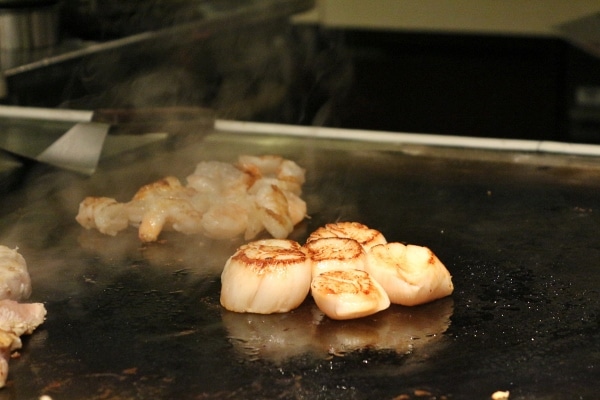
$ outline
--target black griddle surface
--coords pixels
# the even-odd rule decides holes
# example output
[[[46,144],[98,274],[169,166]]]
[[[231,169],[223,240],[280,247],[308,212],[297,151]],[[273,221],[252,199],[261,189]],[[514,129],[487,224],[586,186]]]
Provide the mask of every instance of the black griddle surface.
[[[538,155],[534,159],[463,150],[407,151],[407,146],[218,132],[181,144],[165,143],[102,160],[98,172],[89,178],[41,166],[34,167],[1,199],[0,244],[18,248],[27,260],[33,282],[33,300],[46,303],[48,319],[33,335],[26,337],[19,358],[11,360],[7,387],[0,391],[0,399],[35,398],[45,394],[57,399],[118,399],[151,398],[205,399],[382,399],[409,398],[487,399],[497,390],[510,390],[510,399],[595,399],[600,389],[600,304],[598,288],[600,281],[600,160]],[[227,313],[219,305],[220,269],[241,240],[220,242],[172,233],[162,235],[160,242],[141,245],[133,228],[112,238],[81,228],[74,220],[79,202],[86,196],[110,196],[126,202],[140,186],[165,175],[188,176],[200,160],[235,161],[239,154],[281,154],[308,169],[303,197],[307,200],[310,218],[298,225],[291,238],[302,242],[312,230],[330,221],[358,221],[382,231],[388,240],[430,246],[452,273],[456,292],[449,298],[416,308],[394,306],[379,315],[345,323],[320,319],[310,298],[294,313],[266,316]]]

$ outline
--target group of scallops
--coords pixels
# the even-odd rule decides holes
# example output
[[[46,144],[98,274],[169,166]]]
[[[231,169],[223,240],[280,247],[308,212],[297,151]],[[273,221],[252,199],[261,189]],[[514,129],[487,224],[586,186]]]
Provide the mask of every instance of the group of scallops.
[[[386,309],[392,304],[411,306],[427,303],[450,295],[454,289],[450,273],[434,253],[427,247],[387,241],[381,232],[358,222],[336,222],[320,227],[310,234],[304,245],[290,239],[267,239],[254,241],[243,245],[227,260],[221,276],[221,289],[220,302],[225,309],[236,312],[266,314],[289,312],[301,305],[310,293],[318,308],[331,319],[344,320],[364,317]]]

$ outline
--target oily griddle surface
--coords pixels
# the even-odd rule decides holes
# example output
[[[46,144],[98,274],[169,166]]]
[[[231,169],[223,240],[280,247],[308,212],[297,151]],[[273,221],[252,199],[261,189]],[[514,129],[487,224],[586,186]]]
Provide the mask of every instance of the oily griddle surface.
[[[26,338],[19,358],[11,360],[7,387],[0,391],[0,399],[35,398],[45,394],[57,399],[99,399],[168,398],[191,399],[299,399],[488,398],[496,390],[510,390],[511,399],[595,398],[600,387],[599,264],[600,162],[541,155],[524,163],[522,157],[454,150],[409,149],[405,147],[314,139],[238,135],[221,132],[190,140],[162,143],[102,160],[98,173],[88,178],[38,165],[24,173],[24,179],[3,196],[0,243],[18,248],[27,260],[33,282],[32,300],[46,303],[48,319],[34,334]],[[79,202],[87,195],[114,197],[126,202],[141,185],[168,174],[185,178],[201,160],[234,161],[239,154],[269,154],[291,158],[308,170],[303,194],[311,217],[298,225],[291,238],[302,242],[317,227],[333,221],[358,221],[382,231],[388,240],[430,246],[452,273],[456,292],[449,298],[416,308],[394,307],[374,316],[350,322],[331,321],[319,315],[310,297],[295,313],[267,316],[228,313],[219,306],[219,275],[223,264],[242,241],[216,241],[166,232],[157,243],[141,244],[133,227],[113,238],[82,229],[74,220]]]

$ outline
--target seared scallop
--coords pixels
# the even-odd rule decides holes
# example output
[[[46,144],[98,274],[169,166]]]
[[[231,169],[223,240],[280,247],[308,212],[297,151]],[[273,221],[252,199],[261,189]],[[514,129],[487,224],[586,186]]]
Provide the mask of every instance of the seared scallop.
[[[334,237],[354,239],[363,246],[364,249],[368,251],[372,247],[379,244],[385,244],[387,241],[382,233],[378,230],[372,229],[365,225],[357,222],[339,222],[335,223],[330,223],[317,229],[308,236],[307,243],[317,239]]]
[[[313,278],[311,285],[311,294],[320,310],[332,319],[341,320],[364,317],[376,313],[389,307],[390,303],[389,297],[379,283],[372,278],[367,272],[360,270],[333,270],[324,272]]]
[[[367,271],[380,283],[387,293],[392,303],[409,306],[427,303],[450,295],[454,289],[450,273],[439,259],[429,248],[415,245],[405,245],[401,243],[390,243],[374,246],[368,253],[368,264]]]
[[[348,238],[330,237],[328,238],[322,238],[310,241],[305,245],[312,267],[312,276],[315,277],[321,273],[332,270],[343,270],[352,269],[365,270],[367,261],[366,253],[363,248],[356,240]]]
[[[227,261],[221,276],[221,282],[222,286],[220,300],[222,306],[231,311],[265,314],[287,312],[297,307],[304,301],[310,289],[311,275],[311,269],[309,261],[300,244],[292,240],[280,239],[265,239],[242,245]]]

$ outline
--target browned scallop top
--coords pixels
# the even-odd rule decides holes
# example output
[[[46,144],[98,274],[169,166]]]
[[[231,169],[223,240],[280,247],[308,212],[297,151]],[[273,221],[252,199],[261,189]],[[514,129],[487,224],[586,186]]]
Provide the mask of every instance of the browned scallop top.
[[[172,176],[168,176],[143,186],[135,193],[133,199],[138,201],[147,199],[156,196],[172,196],[173,194],[182,195],[192,195],[196,190],[182,185],[178,178]]]
[[[240,247],[231,259],[241,263],[258,273],[264,273],[281,270],[282,271],[294,266],[306,266],[307,257],[300,244],[291,240],[279,239],[270,239],[249,243]]]
[[[365,225],[357,222],[339,222],[335,223],[331,223],[317,229],[308,236],[307,243],[318,239],[335,237],[342,238],[350,238],[355,240],[362,245],[363,245],[373,240],[378,236],[382,234],[379,231],[369,228]]]
[[[367,272],[359,270],[334,270],[321,273],[312,280],[311,287],[319,292],[333,295],[352,294],[352,295],[361,294],[368,295],[376,289],[371,278]]]
[[[365,255],[361,245],[356,240],[348,238],[332,237],[327,238],[319,238],[306,243],[305,247],[307,250],[310,257],[313,261],[336,260],[352,260]]]

